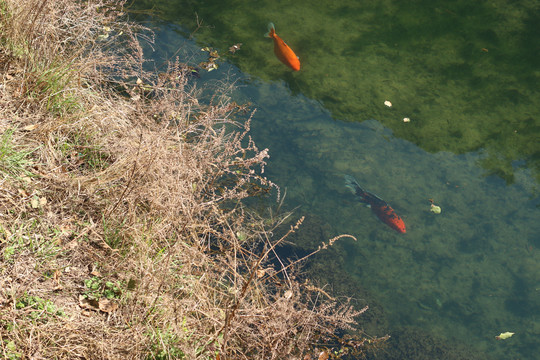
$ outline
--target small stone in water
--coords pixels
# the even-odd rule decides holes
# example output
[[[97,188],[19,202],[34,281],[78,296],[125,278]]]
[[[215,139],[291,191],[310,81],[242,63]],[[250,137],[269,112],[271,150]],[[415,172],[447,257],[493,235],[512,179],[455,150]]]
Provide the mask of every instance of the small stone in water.
[[[386,100],[384,103],[384,105],[388,107],[392,107],[392,103],[390,101]]]

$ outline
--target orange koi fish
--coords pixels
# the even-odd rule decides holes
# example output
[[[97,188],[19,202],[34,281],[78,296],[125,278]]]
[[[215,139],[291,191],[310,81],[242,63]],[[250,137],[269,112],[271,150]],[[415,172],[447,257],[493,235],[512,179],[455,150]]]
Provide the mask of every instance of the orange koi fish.
[[[375,195],[361,188],[357,181],[351,175],[345,175],[345,182],[347,187],[357,196],[359,201],[363,202],[369,205],[374,213],[380,220],[399,233],[406,233],[406,227],[404,222],[390,206],[387,202]]]
[[[291,68],[296,71],[300,71],[300,63],[299,59],[290,47],[276,34],[274,24],[270,22],[268,26],[269,32],[265,36],[273,39],[274,43],[274,52],[278,59],[283,63]]]

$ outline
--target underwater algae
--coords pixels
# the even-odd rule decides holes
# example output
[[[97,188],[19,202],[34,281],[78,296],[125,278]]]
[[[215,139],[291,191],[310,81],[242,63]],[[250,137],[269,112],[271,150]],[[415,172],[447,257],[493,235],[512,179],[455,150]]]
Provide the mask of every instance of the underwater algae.
[[[539,47],[540,5],[534,1],[512,2],[503,0],[471,2],[466,1],[362,2],[349,0],[320,2],[309,1],[258,3],[245,0],[236,2],[171,0],[167,1],[137,1],[140,8],[154,8],[164,19],[180,23],[191,31],[201,46],[212,45],[245,73],[263,80],[285,80],[292,91],[321,102],[335,119],[357,122],[375,118],[394,131],[394,135],[412,142],[429,152],[448,151],[458,154],[484,149],[488,158],[481,163],[487,174],[499,175],[511,184],[514,180],[514,162],[519,161],[534,171],[536,178],[540,182],[540,111],[537,105],[540,95],[537,84],[540,80],[539,62],[536,52]],[[268,21],[274,22],[277,31],[297,53],[302,63],[302,70],[294,75],[273,56],[271,40],[263,37]],[[240,42],[244,45],[237,53],[226,55],[228,47]],[[390,109],[382,104],[388,99],[395,105]],[[405,117],[412,119],[408,125],[402,122]]]
[[[454,155],[448,152],[429,154],[409,142],[393,137],[391,130],[372,119],[361,124],[332,122],[324,111],[306,110],[309,104],[316,109],[316,103],[300,96],[288,101],[283,84],[265,83],[254,89],[244,89],[258,106],[256,142],[271,145],[272,154],[267,171],[268,175],[287,190],[287,203],[294,207],[299,205],[298,213],[316,213],[325,230],[318,235],[312,233],[298,245],[309,249],[309,238],[315,247],[322,240],[342,232],[357,236],[358,242],[349,241],[339,244],[335,250],[337,254],[323,266],[338,268],[338,262],[370,293],[369,302],[385,308],[385,322],[420,327],[426,333],[471,347],[494,358],[501,358],[513,352],[516,358],[532,352],[536,347],[506,350],[501,346],[493,347],[493,330],[505,326],[520,331],[522,341],[527,342],[534,337],[535,320],[516,311],[521,303],[530,315],[540,306],[533,290],[540,255],[534,246],[539,231],[534,201],[529,198],[528,178],[519,170],[515,185],[509,186],[496,177],[485,177],[477,164],[485,155],[475,154]],[[354,174],[360,183],[390,202],[407,224],[408,233],[404,236],[395,234],[384,226],[367,208],[352,198],[344,185],[343,174]],[[432,213],[429,198],[444,209],[438,216]],[[514,285],[517,281],[525,288],[515,301]],[[392,326],[392,335],[402,331]],[[269,121],[273,126],[264,126]]]

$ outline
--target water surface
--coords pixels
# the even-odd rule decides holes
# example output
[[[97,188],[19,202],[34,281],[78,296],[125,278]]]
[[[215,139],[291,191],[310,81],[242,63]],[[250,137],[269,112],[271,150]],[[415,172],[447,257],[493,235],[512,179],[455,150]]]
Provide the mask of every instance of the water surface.
[[[538,37],[540,20],[538,2],[481,2],[449,1],[413,2],[303,1],[289,2],[221,1],[169,1],[157,2],[170,24],[157,24],[156,60],[178,56],[195,66],[206,58],[200,47],[211,46],[223,55],[219,68],[193,81],[202,84],[234,80],[238,86],[232,96],[239,102],[251,102],[257,110],[252,123],[252,134],[259,147],[270,149],[271,158],[265,174],[287,192],[286,206],[315,217],[323,232],[297,245],[312,249],[327,237],[345,233],[354,235],[359,241],[346,240],[336,246],[336,256],[325,268],[345,270],[357,286],[367,290],[371,301],[384,308],[385,328],[372,335],[397,334],[408,328],[418,329],[426,336],[469,348],[472,358],[505,359],[533,359],[540,349],[540,214],[538,193],[540,142]],[[387,200],[407,224],[407,234],[398,234],[381,222],[344,187],[343,174],[353,174],[364,187]],[[268,20],[275,22],[277,33],[293,47],[303,63],[301,72],[293,73],[273,56],[271,41],[263,37]],[[430,213],[430,198],[443,209],[441,215]],[[502,342],[494,337],[507,330],[517,334]],[[228,47],[236,43],[243,43],[240,51],[227,55]],[[393,102],[391,108],[384,105],[385,99]]]

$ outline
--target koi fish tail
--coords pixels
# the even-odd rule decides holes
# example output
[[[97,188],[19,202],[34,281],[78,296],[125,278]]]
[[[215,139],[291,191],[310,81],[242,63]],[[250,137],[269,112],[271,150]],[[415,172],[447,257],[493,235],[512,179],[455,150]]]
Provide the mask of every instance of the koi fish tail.
[[[358,183],[354,177],[349,175],[344,175],[345,181],[345,186],[351,190],[353,194],[354,194],[362,199],[364,199],[366,192]]]
[[[268,25],[268,31],[265,35],[265,37],[269,37],[272,38],[275,33],[275,27],[273,23],[271,21]]]

